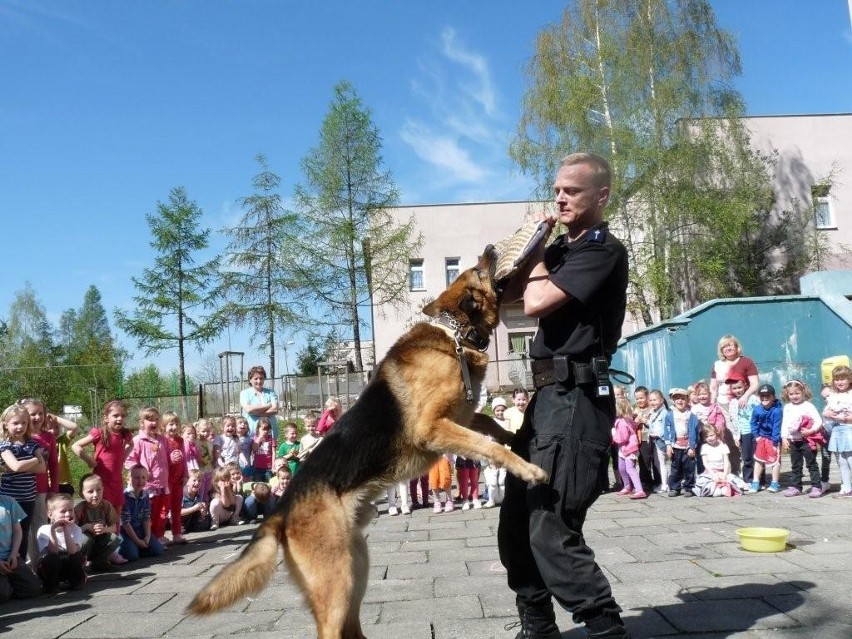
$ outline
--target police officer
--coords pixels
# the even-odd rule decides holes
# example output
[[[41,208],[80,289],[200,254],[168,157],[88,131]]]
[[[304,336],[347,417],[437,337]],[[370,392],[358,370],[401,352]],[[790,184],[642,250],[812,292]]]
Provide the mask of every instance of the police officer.
[[[551,474],[547,485],[530,485],[511,475],[507,476],[504,502],[501,509],[498,538],[501,561],[507,570],[509,587],[515,591],[521,630],[516,639],[559,639],[552,599],[573,614],[574,622],[585,624],[589,637],[628,637],[608,582],[585,541],[582,528],[588,511],[607,482],[607,460],[615,408],[607,367],[620,337],[626,306],[628,259],[624,246],[610,232],[602,216],[610,194],[610,168],[605,158],[580,152],[564,158],[554,180],[556,215],[545,217],[552,225],[560,220],[567,230],[545,249],[543,242],[524,269],[511,280],[504,301],[523,298],[525,315],[539,319],[539,328],[530,350],[536,392],[512,444],[513,451]]]

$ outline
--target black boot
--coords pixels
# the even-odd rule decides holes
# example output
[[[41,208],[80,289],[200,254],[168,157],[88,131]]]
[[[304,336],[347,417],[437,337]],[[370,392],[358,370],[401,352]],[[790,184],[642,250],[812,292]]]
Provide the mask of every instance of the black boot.
[[[619,615],[602,615],[586,621],[587,638],[591,639],[629,639],[629,635]]]
[[[519,621],[505,626],[506,631],[520,626],[520,631],[514,639],[561,639],[561,634],[555,622],[555,616],[553,606],[550,602],[537,606],[533,606],[517,601],[519,616]]]

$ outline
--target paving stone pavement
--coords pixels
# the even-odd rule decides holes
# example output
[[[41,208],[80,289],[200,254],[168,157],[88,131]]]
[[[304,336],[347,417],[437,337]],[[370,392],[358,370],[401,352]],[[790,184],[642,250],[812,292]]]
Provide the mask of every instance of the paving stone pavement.
[[[675,498],[655,494],[639,502],[605,493],[589,513],[585,535],[610,580],[633,638],[772,639],[812,638],[845,639],[852,637],[852,613],[848,604],[852,566],[852,499],[835,499],[837,483],[833,492],[820,499],[790,498],[765,492],[733,499]],[[240,526],[194,535],[189,545],[170,548],[161,562],[141,561],[120,572],[92,576],[82,591],[0,604],[0,634],[30,639],[224,638],[251,634],[252,639],[300,639],[316,636],[312,618],[282,568],[265,592],[208,618],[189,618],[182,612],[196,590],[224,564],[233,559],[252,536],[254,526]],[[370,639],[513,639],[517,631],[503,628],[515,620],[514,596],[507,587],[495,544],[499,508],[435,514],[428,508],[392,518],[380,503],[381,514],[367,530],[371,557],[370,582],[362,609],[363,630]],[[752,554],[739,549],[735,529],[753,525],[789,528],[788,549],[778,554]],[[586,634],[574,625],[566,612],[557,613],[563,639],[579,639]]]

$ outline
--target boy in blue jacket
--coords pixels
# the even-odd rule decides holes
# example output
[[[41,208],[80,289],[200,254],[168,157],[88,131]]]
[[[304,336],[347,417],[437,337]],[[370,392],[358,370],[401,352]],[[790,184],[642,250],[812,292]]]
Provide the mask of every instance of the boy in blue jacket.
[[[680,495],[682,490],[685,497],[694,497],[693,489],[695,482],[696,452],[700,443],[699,434],[700,424],[698,419],[689,409],[689,403],[688,392],[681,388],[670,389],[669,395],[673,404],[673,409],[664,417],[663,439],[666,445],[666,453],[671,462],[671,467],[669,477],[669,497],[675,497]]]
[[[759,405],[754,407],[751,419],[751,428],[754,439],[754,473],[751,485],[751,493],[757,493],[760,487],[759,479],[764,469],[771,470],[771,482],[768,488],[769,492],[778,492],[780,488],[780,455],[782,412],[782,403],[777,399],[774,387],[769,384],[762,384],[758,390]]]

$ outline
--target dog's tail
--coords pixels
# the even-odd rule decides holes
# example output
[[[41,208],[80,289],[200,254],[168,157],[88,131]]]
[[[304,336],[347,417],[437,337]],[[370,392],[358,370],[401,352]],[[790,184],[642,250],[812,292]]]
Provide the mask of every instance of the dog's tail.
[[[272,516],[265,520],[256,532],[254,537],[237,560],[224,567],[194,598],[187,608],[187,613],[195,615],[208,615],[231,605],[244,596],[256,594],[262,590],[271,579],[276,568],[278,551],[283,536],[284,516],[282,512]]]

